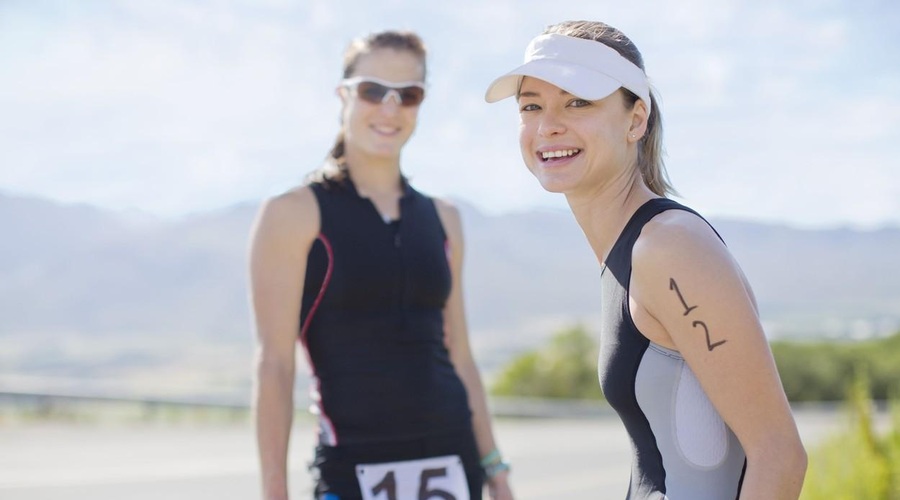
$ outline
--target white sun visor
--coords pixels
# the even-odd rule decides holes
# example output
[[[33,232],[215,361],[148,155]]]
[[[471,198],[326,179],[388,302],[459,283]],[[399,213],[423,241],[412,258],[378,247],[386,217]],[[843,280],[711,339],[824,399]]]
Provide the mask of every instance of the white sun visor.
[[[606,97],[621,87],[628,89],[645,102],[649,114],[651,106],[649,82],[643,70],[622,56],[614,49],[600,42],[556,34],[545,34],[532,39],[525,52],[525,63],[493,81],[485,93],[485,100],[490,103],[516,95],[522,77],[527,76],[543,80],[583,99],[596,100]]]

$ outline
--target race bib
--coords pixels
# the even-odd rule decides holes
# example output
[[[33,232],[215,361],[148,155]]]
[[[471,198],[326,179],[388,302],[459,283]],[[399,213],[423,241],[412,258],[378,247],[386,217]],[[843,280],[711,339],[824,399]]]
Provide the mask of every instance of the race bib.
[[[356,466],[356,472],[363,500],[470,500],[467,481],[461,460],[457,455],[450,455],[425,459],[375,464],[361,464]]]

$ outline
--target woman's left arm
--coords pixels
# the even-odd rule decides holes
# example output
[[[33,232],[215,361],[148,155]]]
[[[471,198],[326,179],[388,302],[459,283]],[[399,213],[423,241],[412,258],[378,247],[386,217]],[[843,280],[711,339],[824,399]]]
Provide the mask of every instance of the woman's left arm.
[[[485,393],[478,368],[475,363],[469,344],[462,289],[462,268],[464,245],[461,222],[458,210],[450,204],[441,200],[435,200],[439,215],[448,239],[449,251],[448,255],[452,278],[452,289],[444,310],[445,341],[450,353],[451,360],[467,391],[469,405],[472,412],[473,428],[480,457],[484,457],[496,449]],[[513,496],[508,481],[508,471],[501,471],[487,481],[491,498],[497,500],[511,500]]]
[[[646,312],[649,325],[661,327],[684,358],[714,406],[740,442],[747,456],[747,467],[739,499],[797,499],[801,491],[807,459],[766,338],[759,319],[754,297],[742,272],[726,247],[704,221],[686,212],[673,210],[658,216],[646,225],[633,251],[633,266],[630,298],[633,317],[636,310]]]

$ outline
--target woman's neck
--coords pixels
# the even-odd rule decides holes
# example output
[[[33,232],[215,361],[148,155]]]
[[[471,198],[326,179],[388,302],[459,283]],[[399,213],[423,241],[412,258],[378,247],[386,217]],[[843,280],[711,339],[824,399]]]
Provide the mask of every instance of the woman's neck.
[[[649,189],[643,181],[639,173],[635,172],[592,192],[573,194],[566,193],[567,201],[577,221],[588,240],[599,262],[603,264],[611,248],[633,214],[647,201],[658,196]]]
[[[388,159],[376,158],[360,155],[347,151],[345,160],[348,171],[360,195],[367,197],[381,197],[395,195],[399,195],[401,191],[401,173],[399,163],[399,158]]]

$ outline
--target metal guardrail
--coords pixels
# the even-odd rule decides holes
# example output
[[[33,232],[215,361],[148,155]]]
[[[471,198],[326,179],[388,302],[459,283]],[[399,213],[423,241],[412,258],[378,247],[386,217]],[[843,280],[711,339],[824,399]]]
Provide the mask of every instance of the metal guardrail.
[[[587,418],[611,416],[615,415],[614,411],[604,400],[578,400],[500,397],[491,397],[488,402],[493,416],[520,418]]]
[[[0,406],[9,405],[29,407],[47,410],[61,407],[84,404],[134,404],[149,408],[166,407],[179,407],[187,409],[219,409],[241,411],[250,409],[251,403],[249,396],[242,398],[237,396],[176,398],[146,397],[128,394],[99,393],[67,391],[23,391],[5,388],[0,390]],[[491,397],[488,404],[493,416],[516,418],[585,418],[612,415],[612,409],[603,401],[595,401],[525,398]],[[295,404],[298,411],[304,411],[309,402],[303,396],[295,398]]]
[[[5,388],[0,388],[0,409],[7,405],[22,407],[29,407],[46,410],[62,407],[84,404],[135,404],[150,409],[168,407],[177,407],[187,409],[215,409],[239,411],[250,411],[251,401],[249,396],[233,396],[176,398],[146,397],[128,394],[95,393],[68,391],[23,391]],[[490,397],[488,403],[492,415],[497,417],[520,418],[590,418],[614,416],[616,412],[604,401],[527,398]],[[812,411],[819,410],[832,411],[839,410],[845,403],[837,401],[791,403],[794,411]],[[295,397],[295,406],[301,414],[310,403],[304,395]],[[886,412],[889,404],[884,401],[874,401],[873,406],[876,411]]]
[[[121,394],[88,393],[69,391],[22,391],[7,389],[0,389],[0,408],[5,404],[30,405],[40,406],[49,405],[88,403],[117,404],[136,404],[150,407],[171,406],[190,408],[201,408],[237,410],[246,410],[250,408],[249,401],[241,402],[234,398],[169,398],[149,397]]]

